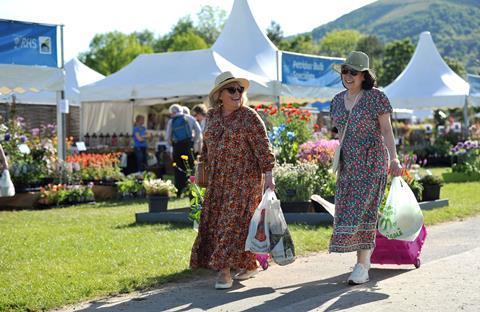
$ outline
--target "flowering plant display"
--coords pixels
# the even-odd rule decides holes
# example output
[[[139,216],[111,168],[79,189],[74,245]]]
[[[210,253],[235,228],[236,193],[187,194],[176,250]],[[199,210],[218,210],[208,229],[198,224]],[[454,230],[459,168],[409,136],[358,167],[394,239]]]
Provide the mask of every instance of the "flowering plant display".
[[[191,210],[189,214],[189,219],[198,223],[200,222],[200,217],[203,206],[203,201],[205,194],[206,189],[198,186],[195,179],[195,176],[190,176],[189,179],[188,187],[190,194],[190,206]]]
[[[297,105],[291,104],[282,104],[281,108],[279,109],[270,105],[266,107],[259,105],[255,108],[261,115],[266,123],[269,139],[274,149],[278,163],[296,163],[297,157],[298,147],[312,137],[313,129],[309,124],[312,115],[310,111],[301,109]]]
[[[12,120],[7,124],[0,124],[0,140],[2,140],[2,145],[7,155],[9,163],[11,164],[10,169],[13,183],[18,187],[34,187],[40,185],[47,178],[56,178],[58,171],[57,148],[56,150],[57,140],[55,133],[55,125],[49,125],[34,129],[29,133],[25,128],[25,124],[21,116]],[[71,143],[73,138],[68,138],[67,145]]]
[[[176,196],[177,189],[172,183],[170,180],[154,179],[147,179],[143,181],[143,186],[147,195],[165,196],[170,197]]]
[[[331,166],[336,147],[340,144],[338,140],[331,140],[321,139],[314,141],[309,141],[299,146],[298,155],[299,160],[304,161],[312,162],[317,164],[322,167],[327,168]]]
[[[308,201],[313,194],[318,194],[324,197],[330,197],[334,196],[335,188],[335,177],[326,169],[313,162],[299,162],[295,164],[286,163],[276,165],[273,170],[276,186],[276,192],[280,200],[285,202]]]
[[[189,219],[198,223],[200,222],[200,217],[203,206],[203,202],[206,190],[206,189],[199,186],[196,182],[196,178],[194,174],[194,169],[190,167],[189,159],[189,155],[180,155],[185,167],[185,171],[174,163],[174,167],[179,170],[183,172],[188,176],[187,185],[185,189],[185,193],[189,195],[190,201],[190,206],[191,210],[189,214]]]
[[[144,197],[145,193],[145,189],[144,186],[143,181],[156,179],[156,175],[151,172],[146,171],[142,173],[133,173],[123,177],[118,181],[114,183],[117,185],[118,191],[123,198]]]
[[[452,166],[452,172],[459,172],[469,174],[480,174],[480,141],[474,141],[469,140],[462,142],[458,142],[456,146],[451,149],[451,154],[458,156],[458,162]]]
[[[87,181],[119,181],[123,176],[119,165],[120,161],[119,158],[121,153],[95,154],[84,153],[82,154],[72,155],[67,157],[66,162],[67,162],[66,167],[67,171],[77,176],[80,180]]]
[[[92,184],[86,185],[87,186],[79,185],[73,185],[69,186],[64,184],[50,184],[40,189],[40,195],[39,204],[46,205],[76,204],[77,203],[91,202],[95,200],[93,191],[92,190]]]

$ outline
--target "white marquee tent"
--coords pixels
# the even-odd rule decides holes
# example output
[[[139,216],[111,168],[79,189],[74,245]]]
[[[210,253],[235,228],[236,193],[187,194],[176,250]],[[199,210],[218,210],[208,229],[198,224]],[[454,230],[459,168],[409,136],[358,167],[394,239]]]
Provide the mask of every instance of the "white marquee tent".
[[[281,53],[259,27],[250,9],[248,0],[235,0],[231,13],[218,39],[210,49],[182,52],[173,52],[141,55],[124,68],[100,81],[81,88],[82,108],[82,133],[103,132],[131,132],[134,106],[179,102],[190,102],[205,99],[212,87],[216,76],[223,71],[229,70],[235,75],[247,78],[251,81],[251,87],[248,94],[250,99],[273,100],[277,96],[306,96],[329,97],[339,90],[326,90],[320,87],[308,88],[285,86],[280,83],[280,71]]]
[[[48,91],[59,91],[63,90],[64,78],[64,73],[62,69],[43,66],[20,65],[6,64],[0,64],[0,92],[1,94],[33,92]]]
[[[391,102],[393,107],[399,108],[422,109],[428,109],[447,107],[464,107],[469,91],[469,84],[449,68],[440,55],[433,41],[429,32],[422,32],[420,36],[415,52],[404,71],[389,85],[384,90]]]
[[[80,87],[94,82],[103,79],[103,75],[93,70],[79,61],[77,58],[73,58],[64,65],[65,75],[65,97],[69,102],[70,105],[79,106],[81,102],[80,99]],[[28,104],[37,104],[56,105],[57,100],[55,92],[42,91],[44,92],[39,92],[15,93],[17,103]]]

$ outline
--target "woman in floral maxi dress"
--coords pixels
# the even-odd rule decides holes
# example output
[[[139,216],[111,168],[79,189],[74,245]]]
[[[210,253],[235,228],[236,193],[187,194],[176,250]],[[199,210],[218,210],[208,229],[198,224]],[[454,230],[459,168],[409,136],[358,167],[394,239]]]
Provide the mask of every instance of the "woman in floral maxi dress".
[[[336,186],[334,228],[329,248],[330,252],[357,252],[357,262],[352,273],[347,280],[349,284],[360,284],[369,281],[368,271],[370,266],[370,255],[375,245],[375,238],[378,209],[385,190],[387,179],[387,171],[389,167],[393,175],[397,176],[401,174],[401,166],[397,157],[390,117],[392,108],[386,95],[381,91],[375,88],[375,76],[369,68],[368,56],[364,53],[355,51],[350,54],[345,63],[335,69],[341,71],[342,82],[346,89],[335,96],[331,105],[331,115],[333,123],[344,136],[341,149],[340,167]]]
[[[211,109],[208,113],[201,160],[207,163],[208,184],[200,220],[198,235],[192,249],[191,268],[207,268],[218,270],[219,274],[215,285],[217,289],[231,288],[232,284],[231,269],[241,270],[234,278],[245,279],[254,275],[257,267],[255,254],[244,251],[250,220],[262,197],[265,178],[265,187],[275,188],[271,172],[274,166],[275,159],[268,140],[265,126],[259,115],[252,109],[244,105],[247,99],[244,92],[249,86],[248,80],[234,77],[228,71],[217,76],[216,85],[210,94]]]

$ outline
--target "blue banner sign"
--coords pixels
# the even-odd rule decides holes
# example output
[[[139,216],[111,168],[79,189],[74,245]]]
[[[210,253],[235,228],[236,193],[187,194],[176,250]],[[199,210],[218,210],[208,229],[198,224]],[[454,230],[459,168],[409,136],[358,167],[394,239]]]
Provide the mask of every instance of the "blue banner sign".
[[[470,85],[470,95],[480,96],[480,76],[471,74],[467,74],[468,82]]]
[[[282,84],[310,87],[319,87],[342,88],[341,79],[339,74],[331,68],[332,64],[338,63],[339,64],[344,62],[344,59],[323,57],[309,56],[291,53],[282,52]]]
[[[52,67],[58,67],[57,50],[57,26],[56,26],[5,20],[0,20],[0,63],[7,64],[32,65],[42,65]]]

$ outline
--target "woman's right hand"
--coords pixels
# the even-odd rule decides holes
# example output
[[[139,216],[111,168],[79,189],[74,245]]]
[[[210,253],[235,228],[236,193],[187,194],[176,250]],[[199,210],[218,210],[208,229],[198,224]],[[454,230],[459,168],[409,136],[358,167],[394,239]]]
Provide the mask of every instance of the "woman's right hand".
[[[391,163],[390,161],[389,172],[390,172],[392,176],[397,177],[402,175],[403,168],[399,160],[397,159],[392,159]]]
[[[275,191],[275,184],[273,176],[271,172],[266,172],[265,175],[265,191],[268,187],[269,188],[273,191]]]

